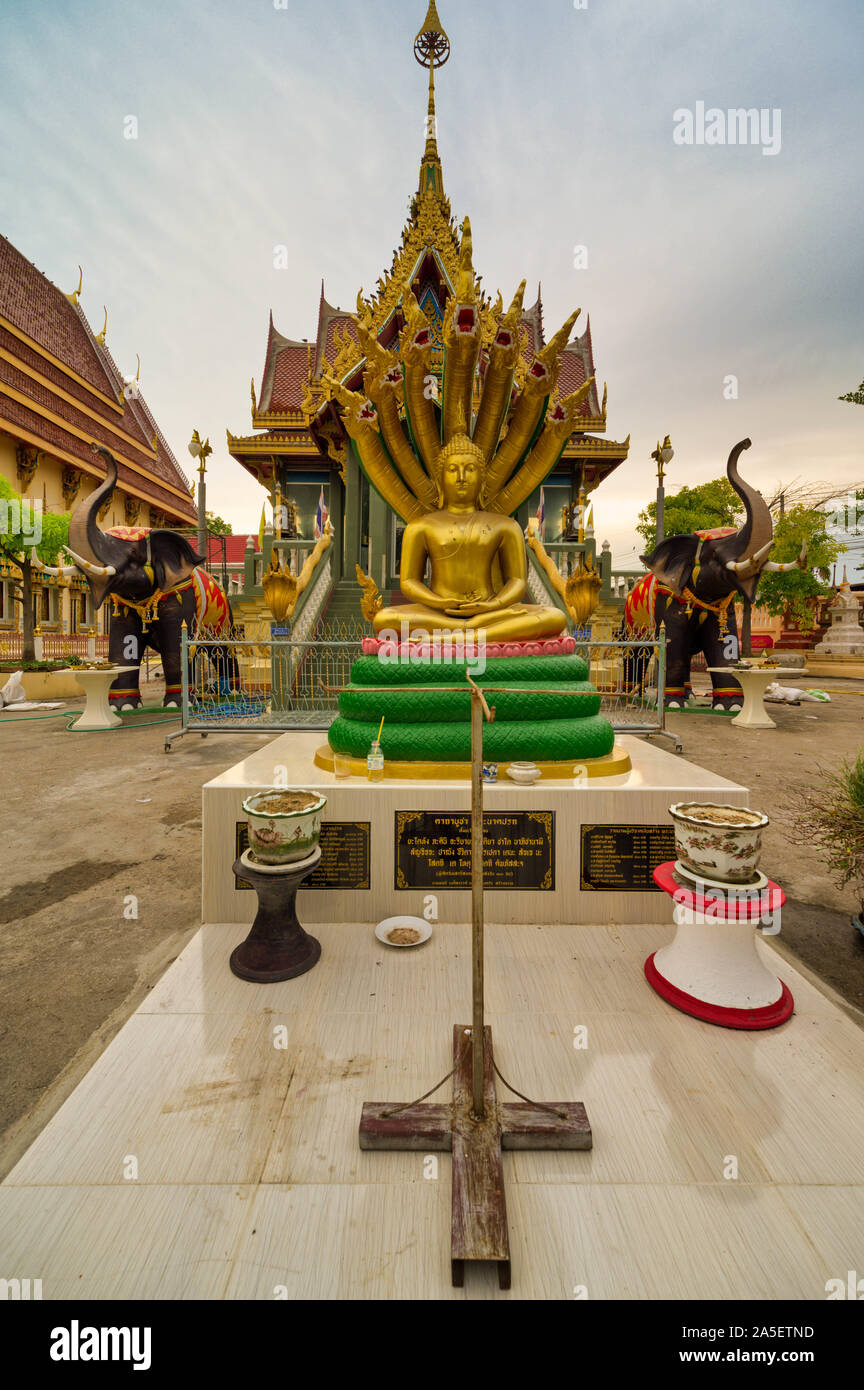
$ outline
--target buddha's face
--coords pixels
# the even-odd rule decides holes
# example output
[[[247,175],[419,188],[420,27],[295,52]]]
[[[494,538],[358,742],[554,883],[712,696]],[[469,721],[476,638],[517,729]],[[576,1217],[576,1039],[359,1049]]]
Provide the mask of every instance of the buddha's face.
[[[446,461],[443,469],[441,487],[445,506],[467,507],[476,504],[482,485],[482,476],[478,459],[471,453],[453,453]]]

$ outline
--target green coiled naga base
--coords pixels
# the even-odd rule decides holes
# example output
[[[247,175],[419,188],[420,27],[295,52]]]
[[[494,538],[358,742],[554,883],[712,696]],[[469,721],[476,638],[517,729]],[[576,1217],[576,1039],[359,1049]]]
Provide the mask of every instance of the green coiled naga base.
[[[465,662],[445,663],[422,660],[391,664],[374,657],[362,657],[353,665],[350,685],[339,697],[339,716],[328,733],[331,750],[352,757],[365,757],[384,717],[381,745],[385,760],[412,762],[468,762],[471,756],[470,695]],[[575,656],[488,659],[483,673],[472,677],[496,711],[495,721],[484,728],[483,757],[491,761],[567,762],[601,758],[613,752],[614,734],[611,724],[599,714],[601,697],[587,679],[587,663]]]

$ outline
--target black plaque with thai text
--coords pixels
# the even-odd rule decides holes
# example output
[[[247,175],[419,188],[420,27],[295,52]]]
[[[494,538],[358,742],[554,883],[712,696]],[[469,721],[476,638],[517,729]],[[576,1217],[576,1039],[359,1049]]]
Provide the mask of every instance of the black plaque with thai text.
[[[471,812],[453,813],[429,811],[397,811],[395,826],[395,889],[400,890],[464,890],[471,888]],[[484,812],[484,886],[487,890],[512,891],[555,891],[555,813],[551,811]]]
[[[610,892],[661,892],[653,880],[653,871],[658,865],[676,859],[674,826],[582,825],[581,830],[581,887],[583,891]]]
[[[326,822],[322,824],[320,839],[321,859],[313,873],[302,885],[302,890],[371,890],[371,822]],[[249,847],[248,826],[246,821],[236,823],[236,858],[240,857]],[[238,890],[251,890],[251,885],[239,880],[236,886]]]

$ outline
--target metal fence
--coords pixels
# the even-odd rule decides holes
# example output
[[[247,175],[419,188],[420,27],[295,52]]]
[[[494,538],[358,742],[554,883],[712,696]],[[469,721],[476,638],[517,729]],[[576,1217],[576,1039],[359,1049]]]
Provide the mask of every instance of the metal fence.
[[[37,660],[60,661],[76,656],[85,659],[107,659],[109,640],[108,636],[79,633],[41,632],[34,635],[35,656]],[[23,635],[21,631],[0,631],[0,659],[8,661],[23,659]]]
[[[243,635],[209,640],[190,639],[184,631],[182,657],[182,729],[166,738],[165,747],[168,752],[173,741],[187,733],[256,733],[298,730],[326,730],[338,715],[338,696],[349,683],[351,667],[361,654],[361,637],[322,636],[319,631],[304,639],[247,636]]]
[[[617,733],[668,737],[678,753],[684,749],[681,738],[666,728],[665,698],[657,694],[666,690],[666,637],[645,633],[626,640],[598,640],[577,638],[576,652],[588,662],[590,679],[601,695],[601,712],[610,722]]]
[[[259,733],[299,730],[327,730],[338,715],[338,697],[350,682],[351,667],[361,654],[361,643],[368,630],[350,622],[318,627],[306,640],[250,634],[240,629],[229,639],[196,640],[183,635],[182,729],[166,737],[166,750],[185,733]],[[665,685],[665,644],[652,635],[627,641],[596,641],[577,638],[577,651],[589,663],[591,680],[601,694],[601,710],[618,733],[668,737],[681,752],[681,740],[665,728],[665,702],[655,696]]]

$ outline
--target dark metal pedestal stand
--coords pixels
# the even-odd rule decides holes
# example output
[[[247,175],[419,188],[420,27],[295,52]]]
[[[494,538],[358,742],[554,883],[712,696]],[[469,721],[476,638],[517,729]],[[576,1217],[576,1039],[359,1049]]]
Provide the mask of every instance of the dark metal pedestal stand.
[[[321,943],[304,931],[296,916],[296,893],[303,881],[314,871],[320,859],[320,849],[317,857],[300,867],[268,874],[238,859],[233,866],[234,877],[252,885],[258,897],[258,912],[248,937],[232,952],[230,966],[233,973],[244,980],[264,984],[280,982],[302,975],[314,967],[321,955]]]

